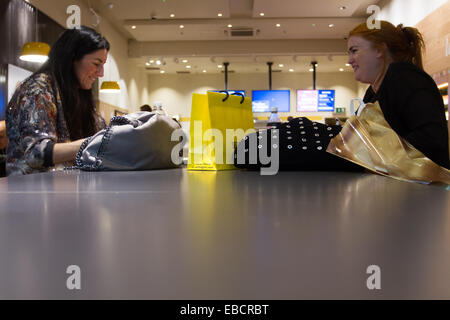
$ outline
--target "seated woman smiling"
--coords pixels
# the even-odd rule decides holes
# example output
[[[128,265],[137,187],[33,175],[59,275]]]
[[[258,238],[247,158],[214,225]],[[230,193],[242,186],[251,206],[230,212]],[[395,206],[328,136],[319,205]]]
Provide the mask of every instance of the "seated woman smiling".
[[[365,103],[378,101],[385,118],[394,131],[437,164],[449,170],[449,141],[447,123],[443,101],[435,82],[423,69],[422,58],[422,51],[424,47],[422,36],[417,29],[400,25],[395,26],[386,21],[381,21],[380,29],[368,29],[366,23],[360,24],[349,33],[348,42],[348,63],[352,66],[356,80],[370,85],[363,99]]]
[[[107,40],[94,30],[83,26],[79,29],[66,30],[56,42],[50,52],[48,61],[35,73],[27,79],[23,83],[15,92],[8,106],[6,113],[6,121],[8,141],[6,167],[7,175],[19,175],[47,171],[56,165],[73,161],[84,138],[91,136],[106,126],[105,122],[97,112],[92,92],[92,85],[97,78],[103,76],[103,69],[110,46]]]

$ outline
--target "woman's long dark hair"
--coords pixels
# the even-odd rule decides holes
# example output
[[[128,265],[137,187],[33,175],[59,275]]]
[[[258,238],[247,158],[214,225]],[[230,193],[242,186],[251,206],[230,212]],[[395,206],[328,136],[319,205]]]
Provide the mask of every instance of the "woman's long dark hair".
[[[60,90],[63,109],[71,140],[75,140],[93,135],[97,131],[96,120],[96,108],[92,90],[85,90],[80,88],[80,84],[74,71],[74,62],[80,60],[86,55],[94,52],[100,49],[106,49],[108,52],[110,48],[109,42],[100,34],[93,29],[82,25],[80,29],[69,29],[64,32],[51,48],[48,61],[35,73],[44,72],[50,74],[53,78]]]

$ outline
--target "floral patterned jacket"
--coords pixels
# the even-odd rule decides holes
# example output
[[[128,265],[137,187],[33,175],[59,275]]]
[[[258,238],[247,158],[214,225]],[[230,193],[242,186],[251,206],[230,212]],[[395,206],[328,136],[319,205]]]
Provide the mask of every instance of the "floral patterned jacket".
[[[25,80],[15,92],[6,110],[6,123],[8,140],[6,166],[6,171],[7,175],[18,175],[48,171],[53,168],[53,147],[55,143],[70,142],[70,136],[62,107],[59,89],[53,86],[51,76],[45,73],[40,73],[32,76]],[[97,125],[98,131],[106,127],[105,121],[98,115]]]

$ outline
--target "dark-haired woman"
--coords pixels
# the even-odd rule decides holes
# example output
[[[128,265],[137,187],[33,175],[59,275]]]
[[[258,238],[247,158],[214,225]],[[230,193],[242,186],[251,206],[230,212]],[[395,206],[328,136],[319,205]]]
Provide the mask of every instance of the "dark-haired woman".
[[[379,29],[368,29],[366,23],[361,24],[350,32],[348,42],[349,63],[353,68],[356,80],[370,85],[365,94],[364,103],[378,101],[386,120],[397,133],[438,165],[449,168],[449,140],[443,100],[433,79],[423,70],[422,59],[422,51],[424,47],[422,36],[417,29],[400,25],[395,26],[388,22],[382,20]]]
[[[55,166],[73,161],[84,138],[92,135],[106,126],[104,121],[97,112],[92,92],[92,86],[97,78],[103,76],[103,69],[110,46],[107,40],[94,30],[83,26],[79,29],[71,29],[65,31],[53,46],[50,52],[48,61],[16,90],[7,108],[6,119],[8,141],[6,171],[8,175],[33,173],[47,171]]]

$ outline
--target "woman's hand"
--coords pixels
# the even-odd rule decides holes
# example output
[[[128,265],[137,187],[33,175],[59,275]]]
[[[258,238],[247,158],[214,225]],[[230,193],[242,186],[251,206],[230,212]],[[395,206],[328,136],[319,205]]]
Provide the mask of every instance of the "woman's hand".
[[[0,121],[0,149],[4,149],[8,146],[7,145],[8,140],[7,142],[6,128],[5,121]]]
[[[75,141],[67,143],[57,143],[54,145],[53,154],[53,162],[55,165],[59,163],[69,162],[73,162],[75,159],[77,153],[82,143],[85,139],[80,139]]]

